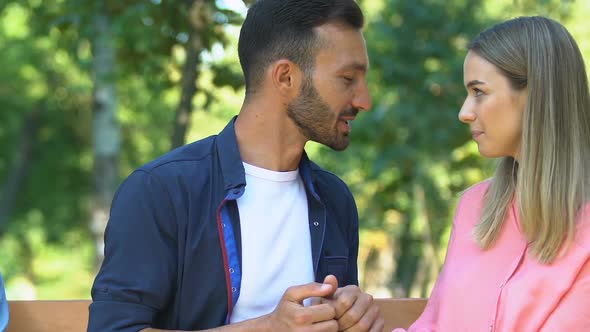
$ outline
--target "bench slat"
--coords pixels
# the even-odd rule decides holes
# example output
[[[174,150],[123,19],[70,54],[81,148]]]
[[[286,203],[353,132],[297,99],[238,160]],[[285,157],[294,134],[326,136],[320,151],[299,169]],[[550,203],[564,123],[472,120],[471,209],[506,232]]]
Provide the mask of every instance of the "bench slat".
[[[393,328],[402,328],[407,329],[422,313],[427,303],[427,299],[417,298],[396,299],[386,298],[379,298],[374,301],[379,305],[381,313],[385,319],[384,332],[391,332]]]
[[[36,300],[34,301],[9,301],[10,319],[8,328],[6,332],[85,332],[87,329],[88,315],[88,307],[92,301],[88,300]],[[407,328],[416,320],[423,310],[426,303],[426,299],[374,299],[379,306],[382,314],[385,318],[385,325],[384,332],[389,332],[395,327],[400,327]]]
[[[6,332],[53,332],[57,331],[68,332],[82,332],[87,330],[88,314],[88,307],[91,302],[90,300],[37,300],[33,301],[8,301],[10,318],[8,327]]]

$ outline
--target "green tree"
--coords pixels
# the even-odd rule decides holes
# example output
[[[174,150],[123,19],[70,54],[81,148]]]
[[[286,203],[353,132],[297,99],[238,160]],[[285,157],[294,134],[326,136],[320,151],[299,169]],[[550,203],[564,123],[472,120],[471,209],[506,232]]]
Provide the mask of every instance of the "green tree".
[[[347,152],[337,154],[319,147],[322,164],[327,165],[338,174],[342,174],[351,186],[359,205],[361,220],[361,269],[364,287],[376,294],[403,296],[428,296],[443,262],[455,203],[461,191],[490,175],[495,162],[479,157],[476,144],[471,140],[467,127],[458,121],[457,115],[466,93],[462,83],[462,68],[469,41],[490,24],[515,15],[546,14],[567,23],[573,6],[571,1],[475,1],[454,0],[442,2],[433,0],[395,0],[391,1],[363,1],[368,20],[366,35],[371,60],[370,85],[374,106],[368,114],[361,114],[353,126],[353,143]]]
[[[225,44],[227,39],[223,25],[238,22],[239,14],[219,7],[216,2],[198,0],[190,1],[109,1],[90,4],[79,0],[65,0],[58,4],[37,3],[30,5],[36,17],[45,18],[46,23],[57,25],[62,39],[60,45],[75,57],[78,44],[89,43],[92,56],[86,60],[92,64],[90,71],[94,88],[92,105],[94,178],[91,230],[95,237],[97,252],[97,267],[102,260],[104,230],[107,223],[111,200],[120,181],[119,162],[121,155],[121,135],[117,86],[124,85],[124,77],[145,75],[144,80],[153,82],[148,86],[156,96],[168,89],[177,89],[181,91],[174,121],[165,121],[174,127],[166,126],[172,132],[170,146],[175,147],[184,144],[187,128],[193,108],[193,99],[197,91],[196,83],[200,69],[200,55],[217,43]],[[173,50],[180,46],[184,51],[184,65],[173,60]],[[179,71],[181,76],[180,82],[173,82],[164,72]],[[220,81],[220,84],[240,85],[241,81]],[[210,98],[212,93],[204,91]],[[144,111],[137,108],[134,113]],[[83,68],[86,63],[79,61]],[[40,27],[38,33],[44,33]]]
[[[242,80],[236,53],[237,25],[244,17],[224,7],[221,1],[108,0],[99,2],[76,0],[0,0],[0,228],[0,270],[6,279],[9,293],[21,297],[60,298],[88,297],[94,273],[97,242],[103,225],[91,232],[91,219],[99,191],[103,193],[103,216],[117,183],[135,168],[187,140],[191,141],[217,132],[238,111],[243,97]],[[494,162],[481,159],[466,127],[456,120],[465,93],[462,84],[462,65],[468,41],[490,23],[516,15],[545,14],[561,20],[573,33],[589,60],[590,54],[590,31],[584,21],[590,13],[590,4],[584,1],[532,0],[451,0],[443,2],[432,0],[360,0],[367,17],[366,37],[372,64],[369,81],[374,107],[353,123],[353,142],[346,152],[336,153],[312,143],[307,147],[311,157],[347,180],[357,200],[361,219],[360,273],[363,287],[377,296],[427,296],[443,260],[455,202],[462,189],[490,175]],[[107,173],[97,172],[102,156],[109,166]],[[108,91],[103,102],[97,96],[101,86]],[[104,67],[98,63],[108,58]]]
[[[94,259],[95,253],[90,220],[93,208],[99,206],[102,216],[106,216],[112,195],[120,180],[132,169],[169,149],[174,117],[174,100],[179,91],[184,46],[187,42],[189,24],[186,2],[176,1],[109,1],[98,3],[71,0],[49,1],[22,0],[0,2],[0,44],[3,50],[0,69],[0,102],[8,112],[0,111],[0,176],[1,181],[0,212],[0,269],[7,279],[9,289],[19,288],[22,295],[58,298],[87,296],[95,270]],[[225,26],[239,20],[239,14],[207,2],[212,8],[213,22],[201,31],[203,42],[199,57],[210,51],[213,45],[226,43]],[[219,95],[209,92],[229,84],[239,88],[241,80],[235,80],[235,65],[215,67],[205,63],[203,67],[212,84],[204,85],[200,95],[210,93],[210,102]],[[94,226],[95,235],[104,228]]]

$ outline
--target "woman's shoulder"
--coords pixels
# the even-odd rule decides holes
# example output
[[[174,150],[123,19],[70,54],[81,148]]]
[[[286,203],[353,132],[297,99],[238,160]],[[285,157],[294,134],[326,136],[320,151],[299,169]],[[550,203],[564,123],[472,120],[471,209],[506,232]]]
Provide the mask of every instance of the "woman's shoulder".
[[[580,210],[577,220],[576,230],[575,234],[575,242],[579,245],[586,248],[590,248],[590,202],[587,202]]]
[[[454,223],[456,227],[467,227],[471,228],[479,219],[483,205],[484,197],[487,190],[490,184],[490,179],[487,179],[471,186],[463,191],[456,208],[455,213]]]
[[[483,201],[485,195],[491,183],[491,179],[487,179],[469,187],[462,192],[460,200],[460,205],[467,203],[471,204],[476,203]]]

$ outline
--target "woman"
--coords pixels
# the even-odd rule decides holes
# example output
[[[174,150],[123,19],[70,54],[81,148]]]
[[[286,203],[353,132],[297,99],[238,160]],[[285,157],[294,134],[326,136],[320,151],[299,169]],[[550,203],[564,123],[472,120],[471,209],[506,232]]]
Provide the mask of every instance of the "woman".
[[[458,118],[469,126],[482,156],[502,159],[493,177],[466,190],[457,207],[445,263],[424,312],[408,331],[590,331],[590,206],[589,202],[590,162],[590,101],[587,78],[583,60],[575,41],[562,25],[551,19],[540,17],[521,17],[498,24],[481,33],[470,45],[464,64],[464,82],[468,93]]]

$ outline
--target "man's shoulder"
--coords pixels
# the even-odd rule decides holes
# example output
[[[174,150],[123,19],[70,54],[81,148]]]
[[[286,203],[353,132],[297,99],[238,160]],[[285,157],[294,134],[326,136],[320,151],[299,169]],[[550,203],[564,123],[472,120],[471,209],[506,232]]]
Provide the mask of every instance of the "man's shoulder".
[[[314,178],[315,182],[319,185],[323,192],[326,190],[330,190],[331,194],[339,195],[344,194],[352,199],[352,195],[348,186],[340,177],[329,171],[323,168],[314,162],[310,160],[310,168]]]
[[[178,170],[188,166],[190,167],[209,161],[215,151],[215,143],[217,135],[213,135],[177,148],[145,164],[137,169],[139,171],[144,171],[150,173],[164,174]]]
[[[186,187],[195,186],[205,181],[207,176],[211,174],[213,167],[213,158],[215,150],[215,136],[211,136],[206,138],[186,145],[173,150],[139,167],[129,174],[121,184],[118,189],[115,198],[140,195],[150,193],[160,193],[166,188],[175,192],[182,192],[177,190],[179,187]]]

